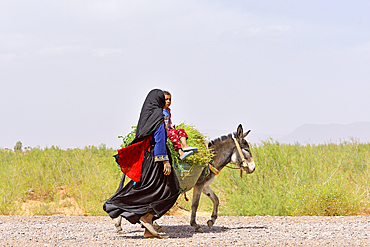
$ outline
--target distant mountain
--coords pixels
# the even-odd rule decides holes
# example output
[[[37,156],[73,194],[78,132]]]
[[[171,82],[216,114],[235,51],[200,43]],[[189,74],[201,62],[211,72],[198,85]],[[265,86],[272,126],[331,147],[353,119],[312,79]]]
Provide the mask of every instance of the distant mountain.
[[[370,142],[370,122],[356,122],[349,124],[345,125],[339,124],[330,124],[326,125],[320,124],[305,124],[299,127],[291,133],[285,136],[278,138],[277,141],[281,143],[293,143],[297,142],[301,144],[305,144],[309,143],[316,144],[333,143],[337,143],[350,140],[353,138],[358,141],[362,143],[366,142]]]
[[[276,141],[281,138],[285,136],[284,135],[278,134],[265,134],[253,132],[253,129],[252,131],[246,138],[247,141],[252,143],[256,143],[259,144],[263,142],[268,141],[271,139],[274,141]]]

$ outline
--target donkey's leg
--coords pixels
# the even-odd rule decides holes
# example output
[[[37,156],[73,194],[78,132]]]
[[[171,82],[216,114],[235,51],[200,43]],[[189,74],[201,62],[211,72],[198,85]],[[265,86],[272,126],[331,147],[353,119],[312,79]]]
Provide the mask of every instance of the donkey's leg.
[[[199,225],[196,222],[196,214],[199,204],[199,202],[203,186],[203,184],[199,185],[195,185],[193,189],[193,194],[192,203],[191,210],[192,208],[190,224],[195,230],[195,232],[203,232]]]
[[[207,221],[207,224],[210,229],[214,224],[217,218],[218,214],[219,199],[218,198],[214,192],[212,190],[209,185],[208,183],[207,185],[205,185],[202,192],[208,196],[210,198],[213,203],[213,211],[211,217],[211,219]]]
[[[124,233],[121,226],[122,218],[122,217],[120,214],[117,218],[117,222],[116,220],[115,226],[117,231],[117,233],[122,234]],[[124,183],[126,175],[123,173],[122,172],[122,177],[118,188],[117,189],[115,193],[116,194],[124,187]]]
[[[122,220],[122,216],[121,215],[117,217],[117,220],[115,224],[116,230],[118,234],[122,234],[124,233],[122,228],[121,225]]]

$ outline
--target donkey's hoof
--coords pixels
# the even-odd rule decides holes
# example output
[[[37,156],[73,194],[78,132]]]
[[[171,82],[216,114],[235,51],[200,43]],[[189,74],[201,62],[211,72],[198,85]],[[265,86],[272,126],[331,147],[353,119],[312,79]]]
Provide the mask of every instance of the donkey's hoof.
[[[116,232],[119,232],[123,230],[121,227],[121,226],[117,227],[116,228]]]
[[[213,220],[208,220],[207,223],[208,227],[211,228],[214,224]]]
[[[115,223],[114,226],[116,227],[117,231],[122,230],[121,225],[120,223]]]
[[[196,229],[195,227],[195,232],[199,233],[203,233],[203,231],[201,227],[199,225]]]

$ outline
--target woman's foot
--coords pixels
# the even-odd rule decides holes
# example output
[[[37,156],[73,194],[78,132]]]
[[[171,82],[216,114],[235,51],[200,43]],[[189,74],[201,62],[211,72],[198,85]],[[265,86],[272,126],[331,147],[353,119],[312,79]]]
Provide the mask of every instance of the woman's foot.
[[[169,238],[169,236],[167,235],[158,235],[160,234],[154,235],[150,232],[149,231],[148,229],[145,229],[144,234],[144,238],[157,238],[162,239]]]
[[[180,158],[181,158],[184,153],[185,152],[181,149],[179,149],[177,150]]]
[[[153,215],[152,215],[148,213],[147,214],[141,217],[140,218],[139,220],[140,222],[145,228],[149,233],[155,237],[157,237],[159,235],[154,228],[152,223]]]
[[[145,228],[144,235],[145,238],[156,238],[156,236],[151,233]]]

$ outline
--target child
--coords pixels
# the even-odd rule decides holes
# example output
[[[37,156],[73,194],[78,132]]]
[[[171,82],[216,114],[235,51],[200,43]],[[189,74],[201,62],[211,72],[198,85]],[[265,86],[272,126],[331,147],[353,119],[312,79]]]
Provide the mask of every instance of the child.
[[[165,117],[165,122],[167,129],[167,138],[169,138],[173,145],[175,149],[179,154],[180,159],[182,160],[191,155],[198,150],[196,149],[198,148],[194,147],[188,146],[186,141],[188,137],[184,129],[175,129],[172,125],[171,116],[171,112],[169,107],[171,104],[171,95],[168,91],[164,91],[165,99],[165,106],[163,110],[163,113]],[[182,143],[182,148],[181,146]]]

